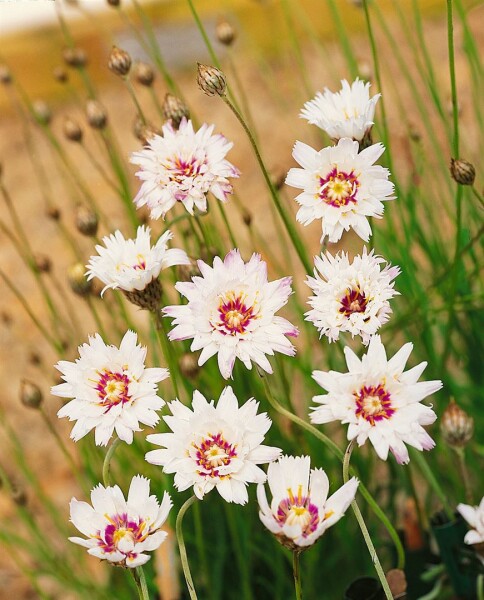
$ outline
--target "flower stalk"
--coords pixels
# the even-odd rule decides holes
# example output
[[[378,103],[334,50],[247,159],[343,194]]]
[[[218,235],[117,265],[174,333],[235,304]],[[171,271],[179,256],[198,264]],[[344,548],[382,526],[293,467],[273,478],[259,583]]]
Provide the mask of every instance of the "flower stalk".
[[[302,600],[302,587],[300,567],[300,557],[301,551],[295,550],[293,553],[293,575],[295,587],[295,594],[296,600]]]
[[[195,495],[193,495],[183,504],[178,513],[176,521],[176,535],[179,548],[181,562],[183,571],[191,600],[197,600],[197,594],[193,582],[188,562],[187,552],[182,530],[183,519],[185,514],[190,507],[197,499]]]

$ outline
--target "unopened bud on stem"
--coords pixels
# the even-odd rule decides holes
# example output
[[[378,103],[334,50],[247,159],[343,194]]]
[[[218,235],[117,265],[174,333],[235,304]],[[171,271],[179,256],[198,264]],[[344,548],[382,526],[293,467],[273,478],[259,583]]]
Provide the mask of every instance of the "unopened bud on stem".
[[[236,32],[233,26],[229,22],[224,19],[220,19],[216,27],[216,35],[219,42],[227,46],[232,45],[236,37]]]
[[[92,286],[92,282],[87,280],[85,273],[85,266],[81,263],[75,263],[69,267],[67,273],[68,281],[71,288],[74,293],[80,296],[86,296],[90,293]]]
[[[80,126],[76,121],[69,117],[66,117],[64,121],[63,128],[63,132],[65,137],[69,140],[78,143],[82,141],[83,136],[83,132]]]
[[[203,92],[210,96],[218,95],[221,96],[225,96],[227,87],[225,75],[217,67],[209,66],[198,63],[198,74],[197,81],[199,86]]]
[[[64,62],[69,66],[76,68],[80,68],[86,66],[87,62],[87,56],[84,50],[78,47],[69,47],[64,49],[63,54]]]
[[[98,225],[99,221],[98,216],[92,208],[84,204],[78,204],[76,208],[75,217],[75,224],[78,231],[82,234],[88,236],[95,236],[98,229]]]
[[[130,56],[128,52],[117,47],[118,46],[113,46],[109,59],[108,64],[108,68],[114,73],[122,77],[126,76],[129,72],[131,67],[132,61]]]
[[[171,93],[166,93],[162,107],[163,115],[166,120],[171,122],[172,126],[177,130],[183,118],[190,119],[190,114],[189,109],[184,101]]]
[[[97,100],[89,99],[86,104],[86,115],[88,123],[93,129],[104,129],[107,123],[107,114],[105,109],[101,103]]]
[[[20,399],[23,405],[29,408],[37,409],[41,406],[43,399],[43,395],[39,387],[34,383],[28,380],[24,379],[21,381],[20,394]]]
[[[458,184],[463,185],[468,185],[472,186],[474,183],[476,173],[475,168],[470,162],[464,159],[455,159],[451,158],[450,171],[453,178]]]
[[[142,85],[147,87],[151,87],[154,81],[155,75],[153,68],[149,64],[142,62],[138,62],[135,67],[135,75],[136,81]]]
[[[453,398],[443,413],[440,425],[441,433],[446,443],[451,447],[455,449],[462,448],[469,442],[473,435],[474,427],[474,419],[458,406]]]

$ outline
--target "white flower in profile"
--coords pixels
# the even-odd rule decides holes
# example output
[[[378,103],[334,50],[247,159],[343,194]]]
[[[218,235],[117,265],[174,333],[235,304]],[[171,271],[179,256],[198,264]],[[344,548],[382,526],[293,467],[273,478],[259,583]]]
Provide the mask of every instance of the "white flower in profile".
[[[433,448],[435,443],[422,426],[431,424],[438,418],[431,408],[420,403],[422,399],[441,389],[443,383],[437,380],[417,382],[428,363],[423,362],[404,373],[405,366],[413,347],[412,343],[405,344],[389,361],[379,335],[375,335],[371,338],[366,355],[360,360],[347,346],[344,350],[349,373],[314,371],[313,377],[329,394],[312,397],[319,406],[313,407],[310,419],[312,423],[320,424],[338,420],[349,425],[347,435],[348,440],[356,439],[360,447],[368,438],[381,459],[387,460],[389,450],[394,454],[399,464],[405,464],[410,460],[405,444],[411,445],[421,451]]]
[[[400,272],[399,267],[386,264],[383,258],[374,254],[373,250],[368,254],[366,246],[361,256],[357,255],[351,264],[347,253],[342,252],[333,257],[329,251],[315,258],[315,277],[308,277],[306,282],[315,294],[308,299],[312,309],[306,313],[306,320],[313,322],[321,334],[327,336],[330,342],[338,340],[341,332],[349,332],[353,336],[360,335],[365,346],[370,340],[370,336],[376,333],[381,326],[388,321],[391,311],[389,300],[398,293],[394,288],[394,280]],[[382,264],[386,265],[381,269]]]
[[[351,85],[345,80],[341,81],[342,88],[339,92],[333,93],[328,88],[324,88],[324,93],[318,92],[313,100],[306,102],[300,116],[305,119],[311,124],[315,124],[329,135],[332,140],[336,141],[347,136],[359,142],[369,133],[373,125],[376,104],[381,96],[377,94],[370,99],[369,93],[370,83],[365,83],[357,78]]]
[[[161,270],[177,265],[189,265],[190,261],[185,251],[180,249],[168,249],[168,241],[173,238],[173,234],[167,230],[152,247],[150,237],[151,231],[149,227],[141,226],[137,229],[137,238],[126,240],[119,230],[113,234],[103,238],[104,246],[96,245],[97,256],[92,256],[87,266],[88,280],[98,277],[105,285],[104,291],[109,288],[118,288],[125,291],[143,290],[160,274]]]
[[[148,142],[144,149],[131,155],[130,162],[141,167],[136,175],[143,183],[134,201],[138,208],[145,205],[149,208],[153,219],[163,217],[177,202],[181,202],[187,211],[193,215],[194,207],[203,212],[207,210],[206,196],[209,191],[220,201],[225,202],[233,190],[228,178],[240,176],[239,170],[224,158],[233,145],[221,134],[213,135],[214,125],[203,124],[196,133],[191,121],[183,118],[177,130],[168,123],[162,126],[163,135],[154,135]]]
[[[79,347],[79,357],[75,362],[61,361],[55,367],[61,372],[64,382],[51,388],[52,395],[73,399],[59,410],[57,414],[59,418],[68,417],[70,421],[76,421],[70,436],[74,441],[78,441],[90,431],[95,428],[95,444],[106,445],[115,431],[121,440],[131,445],[134,432],[140,431],[139,422],[152,427],[160,420],[157,412],[165,403],[163,399],[157,396],[157,383],[170,376],[168,370],[163,368],[146,368],[144,363],[146,358],[147,348],[137,344],[137,334],[129,330],[124,336],[119,347],[112,345],[106,345],[99,334],[90,337],[88,342]]]
[[[160,505],[155,495],[150,495],[150,481],[143,476],[137,475],[131,481],[127,500],[118,486],[105,487],[100,484],[91,491],[91,505],[73,498],[70,503],[70,520],[86,538],[70,537],[69,540],[86,548],[90,555],[124,567],[134,568],[146,563],[151,557],[144,552],[156,550],[168,535],[160,529],[165,522],[172,505],[169,494],[165,492]]]
[[[268,466],[267,482],[272,495],[272,500],[269,506],[264,485],[260,483],[257,488],[257,495],[259,506],[259,515],[262,522],[276,537],[280,543],[292,550],[302,550],[314,544],[326,530],[340,520],[351,503],[354,499],[359,481],[354,477],[328,498],[329,480],[323,469],[310,469],[310,456],[282,456],[277,462],[273,462]]]
[[[484,543],[484,496],[479,505],[475,507],[461,503],[457,507],[458,512],[460,513],[472,529],[468,531],[464,539],[464,543],[471,545]]]
[[[345,137],[334,146],[324,148],[318,152],[306,144],[298,141],[294,146],[293,157],[303,168],[291,168],[286,179],[287,185],[304,190],[295,199],[301,205],[296,218],[300,223],[307,225],[316,219],[322,219],[322,241],[327,235],[330,243],[337,242],[345,231],[352,229],[366,242],[372,233],[367,217],[381,218],[384,210],[383,202],[393,199],[394,185],[388,180],[389,170],[373,163],[384,153],[384,145],[375,144],[359,152],[358,142]]]
[[[192,338],[191,351],[202,350],[199,360],[200,367],[213,355],[218,354],[218,363],[221,374],[226,379],[231,377],[236,358],[240,359],[249,370],[253,361],[269,374],[273,371],[266,355],[274,355],[275,351],[291,356],[295,355],[295,348],[284,336],[296,337],[299,331],[287,320],[274,314],[286,303],[291,292],[291,276],[270,282],[267,278],[267,265],[258,254],[253,254],[248,262],[244,263],[238,250],[231,250],[223,261],[218,257],[214,259],[213,268],[199,259],[198,264],[202,277],[192,277],[192,282],[179,282],[174,287],[189,300],[187,305],[169,306],[164,309],[164,314],[174,318],[175,327],[169,334],[170,340],[183,340]]]
[[[257,414],[259,404],[253,397],[240,407],[231,387],[225,387],[216,406],[213,401],[208,402],[200,392],[195,391],[193,395],[192,410],[176,400],[167,405],[173,416],[162,417],[172,432],[146,436],[148,441],[164,448],[146,453],[146,460],[150,463],[163,466],[164,473],[175,473],[174,484],[178,491],[183,491],[193,486],[194,493],[200,499],[215,487],[224,500],[240,504],[247,504],[248,496],[246,487],[248,483],[264,483],[267,475],[257,465],[274,461],[280,454],[280,449],[261,444],[271,425],[271,421],[266,413]]]

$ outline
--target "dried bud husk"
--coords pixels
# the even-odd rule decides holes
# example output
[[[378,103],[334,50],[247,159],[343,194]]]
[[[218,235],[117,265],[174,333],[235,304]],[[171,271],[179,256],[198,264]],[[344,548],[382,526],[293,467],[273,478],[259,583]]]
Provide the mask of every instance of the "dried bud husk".
[[[218,95],[221,96],[225,96],[227,87],[225,75],[218,68],[198,63],[198,74],[197,81],[200,88],[203,92],[210,96]]]
[[[10,482],[10,491],[12,500],[19,506],[25,506],[27,503],[27,494],[25,489],[16,482]]]
[[[66,64],[71,67],[76,68],[80,68],[86,66],[87,62],[87,56],[85,52],[82,48],[76,47],[66,47],[63,52],[63,57]]]
[[[54,79],[60,83],[66,83],[68,80],[68,72],[61,66],[56,66],[53,71],[53,75]]]
[[[88,295],[91,291],[92,285],[91,281],[88,281],[85,275],[85,266],[81,263],[75,263],[69,267],[67,272],[67,276],[69,284],[73,292],[78,295],[84,297]]]
[[[10,69],[5,65],[0,65],[0,81],[2,84],[7,85],[11,83],[12,81],[12,77]]]
[[[99,221],[98,215],[96,213],[92,208],[84,204],[78,204],[76,208],[75,217],[75,224],[78,231],[82,234],[88,236],[95,236],[97,233]]]
[[[46,216],[52,220],[55,221],[59,221],[61,216],[61,213],[58,207],[53,206],[46,208]]]
[[[235,29],[229,22],[222,18],[217,24],[216,29],[216,35],[219,42],[227,46],[232,45],[236,37],[236,33]]]
[[[21,381],[20,394],[20,399],[23,405],[29,408],[38,409],[41,405],[43,401],[43,395],[39,387],[34,383],[28,380],[24,379]]]
[[[65,138],[71,141],[78,143],[82,141],[83,136],[83,132],[78,122],[67,116],[64,121],[63,127],[63,131]]]
[[[52,268],[52,262],[50,258],[46,255],[38,253],[34,256],[35,266],[37,272],[42,273],[49,273]]]
[[[177,130],[183,118],[188,120],[190,116],[189,108],[183,100],[176,96],[170,93],[166,93],[162,107],[163,117],[170,122],[175,129]]]
[[[163,133],[158,129],[151,123],[144,123],[140,118],[136,118],[133,126],[133,130],[135,137],[145,145],[156,135],[160,135]]]
[[[32,104],[32,108],[35,118],[37,122],[43,125],[48,125],[51,121],[52,117],[52,113],[49,107],[45,101],[38,99],[40,100],[35,100]]]
[[[179,360],[179,365],[182,376],[190,380],[194,380],[197,376],[200,371],[200,368],[198,364],[198,358],[195,353],[187,352],[182,355]]]
[[[109,59],[108,63],[108,67],[111,71],[117,75],[124,77],[129,73],[131,67],[132,61],[130,56],[128,52],[117,47],[118,46],[113,46]]]
[[[162,292],[161,284],[157,278],[154,278],[143,290],[123,291],[124,294],[128,300],[140,308],[155,312],[160,309]]]
[[[443,413],[440,423],[440,428],[442,436],[447,444],[451,447],[456,449],[465,447],[472,437],[474,430],[474,419],[458,406],[453,398]]]
[[[472,186],[474,184],[476,172],[475,171],[475,167],[468,161],[464,159],[455,159],[451,158],[450,170],[452,178],[460,185],[468,185]]]
[[[88,123],[93,129],[97,129],[99,130],[104,129],[107,123],[107,113],[104,107],[99,101],[90,99],[86,103],[86,115]]]
[[[148,64],[144,62],[138,62],[135,67],[135,75],[136,81],[142,85],[147,87],[151,87],[154,81],[155,75],[153,68]]]

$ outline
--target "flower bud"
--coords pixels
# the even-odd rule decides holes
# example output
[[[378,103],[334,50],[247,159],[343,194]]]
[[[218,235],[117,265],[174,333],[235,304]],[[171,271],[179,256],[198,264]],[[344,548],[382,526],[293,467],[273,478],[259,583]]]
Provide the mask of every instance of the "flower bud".
[[[275,189],[279,191],[283,186],[285,182],[287,171],[283,171],[282,169],[273,172],[271,177],[273,185],[274,185]]]
[[[86,103],[86,115],[88,123],[93,129],[104,129],[107,123],[107,114],[105,109],[99,101],[90,99]]]
[[[83,132],[78,122],[67,116],[64,121],[63,128],[63,132],[65,137],[69,140],[75,142],[81,142],[83,137]]]
[[[50,258],[46,255],[42,254],[38,254],[34,255],[35,267],[38,273],[50,273],[52,266],[52,262]]]
[[[147,145],[148,141],[156,135],[160,135],[163,133],[158,129],[151,123],[143,123],[141,119],[137,118],[136,119],[133,126],[133,132],[136,138],[141,141],[143,145]]]
[[[108,63],[108,67],[111,71],[117,75],[121,76],[125,76],[129,73],[132,63],[130,55],[125,51],[121,49],[116,46],[113,46],[109,59]]]
[[[37,409],[41,406],[43,399],[43,395],[38,385],[26,379],[21,380],[20,395],[20,399],[23,405],[28,408]]]
[[[252,223],[252,215],[246,208],[245,210],[244,208],[242,217],[245,225],[248,227],[250,227]]]
[[[28,359],[31,364],[35,366],[38,366],[42,364],[42,359],[41,354],[34,350],[33,350],[29,352],[29,356]]]
[[[225,96],[226,92],[226,79],[224,74],[217,67],[209,66],[198,63],[198,74],[197,81],[199,86],[203,92],[210,96],[218,95],[221,96]]]
[[[5,311],[1,311],[0,314],[0,319],[3,324],[4,325],[8,327],[12,326],[13,320],[11,314]]]
[[[450,165],[450,170],[452,178],[460,185],[468,185],[472,186],[474,182],[476,173],[474,167],[471,163],[464,159],[453,159],[452,157]]]
[[[190,119],[190,114],[189,109],[184,101],[171,93],[166,93],[162,107],[163,116],[166,120],[171,122],[172,126],[177,130],[183,118]]]
[[[81,263],[75,263],[68,268],[67,275],[68,281],[71,288],[74,293],[80,296],[86,296],[90,293],[92,286],[91,281],[88,281],[85,275],[85,266]]]
[[[198,358],[197,354],[190,352],[186,352],[180,357],[179,362],[180,371],[182,376],[190,380],[194,380],[197,376],[200,370],[198,363]]]
[[[62,66],[59,66],[55,67],[52,74],[53,74],[54,79],[60,83],[66,83],[68,80],[68,73]]]
[[[5,85],[9,85],[12,81],[12,77],[11,73],[9,69],[6,65],[0,65],[0,82]]]
[[[27,495],[25,489],[17,483],[11,482],[10,485],[11,498],[17,505],[21,506],[25,506],[27,503]]]
[[[54,221],[59,221],[61,216],[61,214],[59,208],[54,206],[53,206],[46,208],[46,216],[50,219]]]
[[[99,221],[98,216],[92,208],[84,204],[78,204],[76,208],[75,217],[75,224],[78,231],[85,236],[95,236],[97,232]]]
[[[45,101],[38,99],[33,102],[32,107],[33,112],[36,120],[39,124],[44,125],[48,125],[50,122],[52,117],[52,113],[49,107]]]
[[[86,66],[87,62],[87,56],[85,52],[82,48],[76,47],[66,47],[63,52],[63,57],[66,64],[71,67],[76,68],[80,68]]]
[[[161,303],[162,289],[160,282],[156,277],[142,290],[125,291],[123,292],[126,298],[132,303],[142,309],[145,309],[155,313],[160,310]]]
[[[216,35],[219,42],[224,45],[229,46],[233,43],[236,37],[236,32],[233,26],[229,22],[222,18],[217,24],[216,29]]]
[[[443,413],[440,423],[440,428],[442,436],[447,444],[454,449],[463,447],[469,442],[473,435],[474,427],[474,419],[458,406],[456,402],[452,399]]]
[[[192,277],[201,275],[197,265],[196,261],[191,259],[189,264],[179,265],[176,267],[177,277],[177,281],[186,282],[191,282]]]
[[[107,4],[110,6],[116,7],[120,6],[121,2],[121,0],[107,0]]]
[[[155,78],[155,74],[152,67],[148,64],[143,62],[138,62],[135,67],[135,75],[136,81],[142,85],[147,87],[151,87]]]

